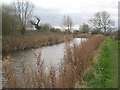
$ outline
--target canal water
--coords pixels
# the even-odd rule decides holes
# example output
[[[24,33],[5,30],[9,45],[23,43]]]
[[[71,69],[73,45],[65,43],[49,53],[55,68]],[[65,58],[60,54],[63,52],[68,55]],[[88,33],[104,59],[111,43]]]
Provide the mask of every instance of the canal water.
[[[46,69],[50,67],[51,65],[55,67],[57,67],[60,61],[63,60],[65,53],[65,49],[66,51],[65,47],[67,43],[69,43],[72,47],[74,43],[78,43],[79,44],[83,41],[87,39],[83,38],[74,38],[72,41],[68,42],[64,42],[56,45],[49,46],[45,46],[40,48],[25,50],[18,51],[10,53],[7,53],[3,56],[6,57],[4,56],[9,56],[13,59],[12,62],[14,66],[15,67],[19,67],[20,62],[23,61],[30,64],[35,65],[37,64],[37,59],[40,55],[40,60],[43,61],[44,59],[44,62]]]
[[[20,77],[21,70],[23,66],[21,65],[27,63],[26,66],[27,68],[27,66],[31,66],[32,68],[32,70],[36,70],[37,66],[37,62],[38,60],[36,59],[40,57],[41,62],[44,61],[44,68],[46,71],[46,72],[50,70],[48,69],[52,66],[56,68],[54,69],[58,69],[60,63],[64,58],[64,54],[65,56],[66,48],[65,50],[66,44],[68,44],[69,43],[71,47],[72,47],[74,43],[78,43],[80,45],[82,41],[84,41],[87,39],[85,38],[74,38],[74,39],[68,42],[65,42],[58,44],[50,46],[46,46],[34,49],[24,50],[17,51],[10,53],[6,53],[2,56],[6,57],[10,56],[12,59],[12,65],[11,65],[15,70],[16,75],[19,77]],[[6,82],[4,80],[6,79],[2,78],[5,79],[2,81]]]

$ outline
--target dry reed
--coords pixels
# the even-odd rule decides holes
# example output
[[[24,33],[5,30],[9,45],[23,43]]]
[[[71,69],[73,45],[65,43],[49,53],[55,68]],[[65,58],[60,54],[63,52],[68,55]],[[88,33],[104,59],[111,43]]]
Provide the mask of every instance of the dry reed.
[[[28,32],[24,35],[20,35],[8,36],[3,36],[2,41],[2,52],[6,52],[10,51],[21,50],[23,49],[24,51],[24,49],[35,48],[43,46],[51,45],[56,44],[63,42],[68,41],[73,39],[72,35],[60,33],[46,32],[39,32],[33,31],[35,32],[30,31],[32,32]]]
[[[59,69],[58,73],[52,65],[48,73],[47,74],[44,68],[44,63],[39,64],[37,65],[37,69],[35,70],[29,65],[23,65],[26,63],[22,63],[22,68],[23,66],[22,72],[22,76],[21,78],[17,78],[14,73],[15,73],[14,70],[11,70],[9,65],[4,65],[4,70],[6,71],[5,75],[4,75],[7,80],[5,86],[3,87],[12,88],[32,88],[74,88],[75,85],[82,77],[83,72],[88,68],[91,63],[91,62],[93,59],[93,58],[95,51],[99,49],[104,39],[104,36],[102,35],[98,35],[94,36],[85,41],[84,41],[79,45],[75,43],[72,48],[68,43],[66,46],[66,53],[64,59],[61,63]],[[30,66],[28,69],[26,69],[27,67],[25,66]],[[5,68],[5,66],[9,67],[9,69],[7,68]],[[39,57],[38,61],[41,61]],[[14,83],[16,84],[13,84]]]

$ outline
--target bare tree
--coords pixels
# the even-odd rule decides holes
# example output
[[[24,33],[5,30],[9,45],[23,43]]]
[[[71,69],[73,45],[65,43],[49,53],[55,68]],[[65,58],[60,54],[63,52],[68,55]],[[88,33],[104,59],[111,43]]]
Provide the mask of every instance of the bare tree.
[[[65,29],[66,29],[70,31],[73,25],[72,19],[68,16],[63,16],[62,23],[61,21],[61,26]]]
[[[96,29],[102,30],[106,33],[109,29],[110,31],[113,25],[114,27],[114,21],[111,20],[111,16],[108,12],[104,11],[100,12],[95,13],[95,14],[93,18],[89,20],[89,22],[92,26],[95,30]]]
[[[33,8],[33,3],[23,0],[18,0],[18,1],[13,3],[13,4],[15,8],[16,12],[18,15],[20,19],[22,24],[22,28],[21,33],[24,34],[26,29],[26,25],[28,21],[28,20]]]

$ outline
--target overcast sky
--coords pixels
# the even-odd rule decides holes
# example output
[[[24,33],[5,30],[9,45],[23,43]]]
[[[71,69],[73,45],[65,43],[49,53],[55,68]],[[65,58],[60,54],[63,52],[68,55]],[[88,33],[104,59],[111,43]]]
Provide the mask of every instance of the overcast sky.
[[[34,3],[34,7],[33,14],[35,16],[37,16],[41,18],[41,23],[48,23],[55,27],[60,26],[60,24],[61,20],[64,15],[68,15],[72,18],[74,26],[76,27],[80,27],[78,26],[83,23],[87,23],[89,19],[93,17],[94,13],[101,11],[106,11],[110,13],[111,14],[111,18],[115,21],[115,25],[117,28],[118,22],[118,1],[120,0],[30,0]],[[6,0],[5,2],[11,1],[15,1],[13,0]]]

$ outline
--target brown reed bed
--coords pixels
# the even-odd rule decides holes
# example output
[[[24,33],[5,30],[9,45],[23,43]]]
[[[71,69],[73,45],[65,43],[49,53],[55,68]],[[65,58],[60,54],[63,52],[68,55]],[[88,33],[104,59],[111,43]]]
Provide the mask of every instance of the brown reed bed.
[[[51,66],[51,67],[48,73],[45,72],[44,63],[41,63],[44,61],[39,60],[41,59],[39,57],[37,61],[41,61],[42,62],[37,63],[37,68],[38,69],[34,70],[33,69],[30,65],[26,65],[26,63],[22,62],[21,61],[22,67],[21,74],[22,76],[18,78],[15,74],[14,70],[10,70],[11,67],[10,66],[11,63],[6,63],[9,65],[3,65],[4,70],[8,72],[3,73],[5,74],[4,75],[7,80],[5,85],[4,86],[4,87],[9,88],[44,88],[74,88],[77,82],[78,83],[82,77],[83,74],[86,69],[88,68],[92,61],[94,56],[95,51],[99,49],[104,39],[104,36],[102,35],[96,35],[90,38],[86,41],[84,41],[79,45],[75,43],[72,48],[68,43],[66,46],[66,53],[64,58],[59,67],[58,72],[56,71],[54,67]],[[5,68],[5,66],[9,68],[10,69]],[[30,67],[25,67],[28,66]],[[10,74],[10,78],[9,76]]]
[[[86,33],[82,34],[75,34],[72,36],[79,38],[89,38],[93,36],[93,35],[89,33]]]
[[[27,31],[25,35],[15,35],[3,36],[2,41],[2,51],[5,52],[18,50],[22,50],[31,48],[35,48],[43,46],[51,45],[56,44],[63,42],[68,41],[73,39],[72,35],[62,33],[46,32],[31,31]]]

